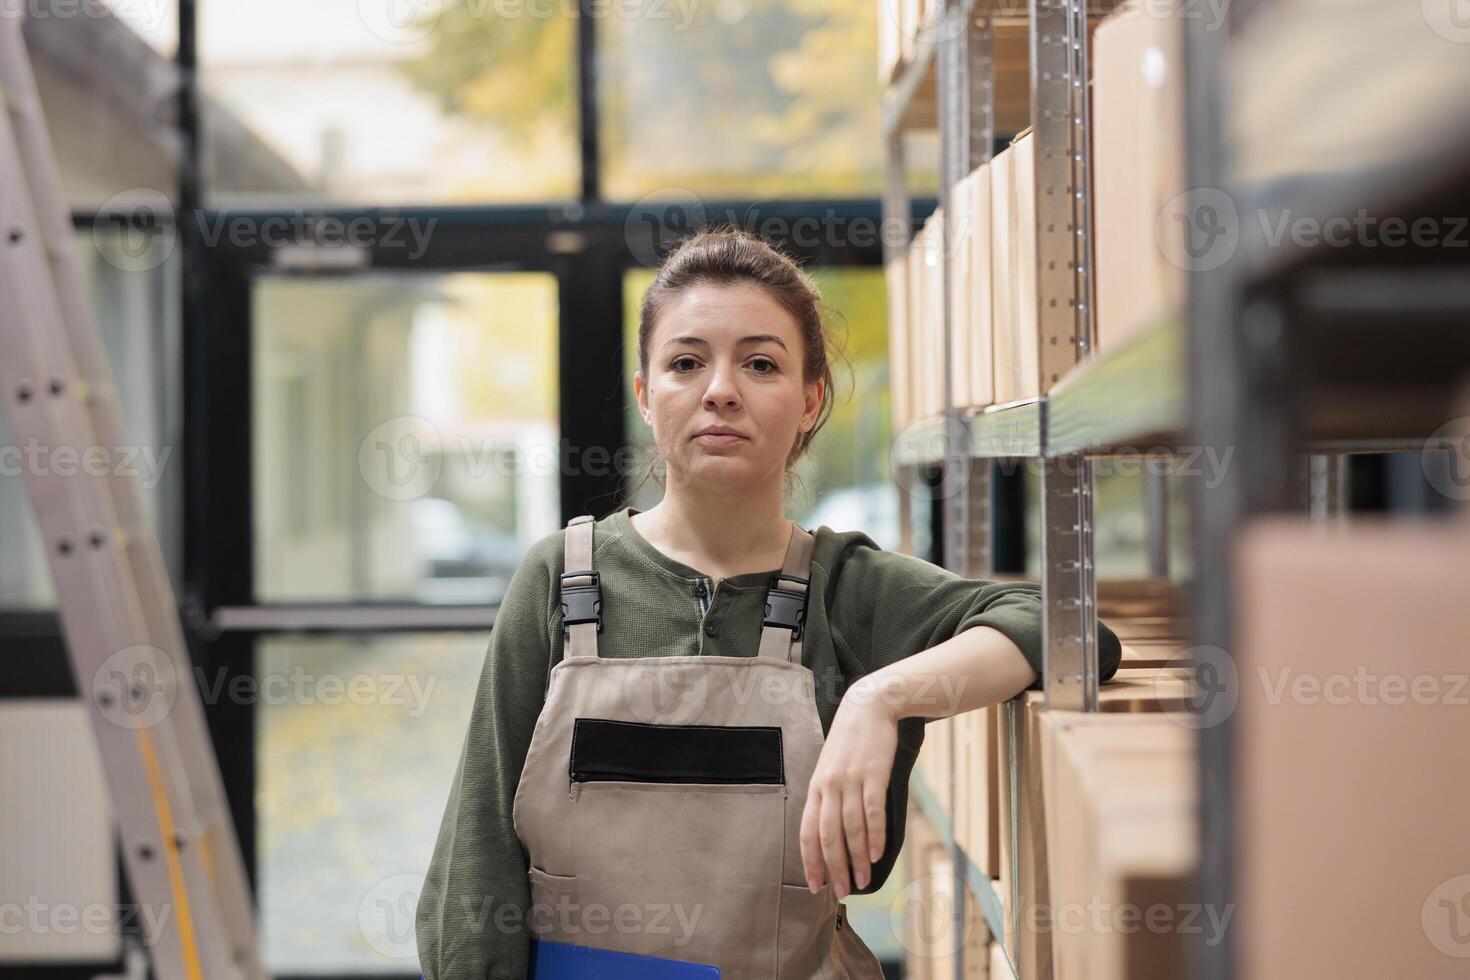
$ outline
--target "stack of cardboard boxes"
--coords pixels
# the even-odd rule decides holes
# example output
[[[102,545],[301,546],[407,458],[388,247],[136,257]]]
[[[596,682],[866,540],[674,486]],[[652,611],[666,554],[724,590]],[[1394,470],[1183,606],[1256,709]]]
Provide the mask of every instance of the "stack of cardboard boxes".
[[[1334,535],[1304,521],[1274,520],[1246,530],[1236,553],[1237,615],[1233,651],[1194,649],[1178,590],[1157,582],[1099,584],[1098,613],[1124,640],[1123,663],[1092,715],[1046,710],[1041,692],[928,725],[915,774],[925,781],[966,860],[989,878],[1004,910],[1002,935],[968,933],[960,955],[972,975],[1083,980],[1188,975],[1186,945],[1236,939],[1237,973],[1260,978],[1315,976],[1450,976],[1470,955],[1470,838],[1463,826],[1470,804],[1469,671],[1465,638],[1470,635],[1469,517],[1453,525],[1360,527]],[[1185,194],[1181,0],[1164,4],[1127,0],[1096,28],[1092,50],[1092,167],[1095,351],[1108,355],[1183,310],[1189,268],[1208,264],[1194,226],[1216,202]],[[959,183],[952,198],[952,384],[958,404],[975,408],[1044,395],[1075,366],[1073,351],[1038,332],[1035,140],[1025,131],[1004,152]],[[904,393],[902,425],[941,413],[933,364],[943,347],[940,291],[927,264],[939,227],[927,224],[910,253],[907,275],[890,268],[889,280],[907,292],[892,323],[894,391]],[[1232,727],[1232,808],[1233,845],[1233,906],[1201,907],[1193,878],[1199,865],[1198,731],[1227,719]],[[930,830],[929,846],[910,873],[948,867],[949,852]],[[1215,689],[1195,688],[1194,658],[1215,657]],[[930,957],[917,976],[932,977],[953,964]]]
[[[1114,680],[1102,688],[1098,714],[1047,711],[1041,691],[1028,691],[1014,701],[930,722],[915,770],[934,796],[968,862],[992,879],[1004,911],[1004,935],[993,939],[1003,949],[986,949],[987,935],[975,935],[964,951],[966,965],[1004,956],[1026,976],[1092,978],[1176,974],[1128,972],[1127,964],[1172,963],[1181,955],[1176,932],[1113,928],[1115,918],[1129,920],[1134,905],[1152,895],[1146,905],[1160,905],[1183,889],[1195,852],[1179,843],[1192,841],[1197,825],[1194,810],[1194,733],[1189,712],[1192,691],[1184,620],[1176,618],[1181,596],[1153,583],[1119,583],[1105,588],[1099,604],[1108,622],[1125,636],[1124,659]],[[1107,933],[1100,942],[1090,929],[1078,931],[1077,917],[1107,916]],[[1155,916],[1179,914],[1177,909],[1158,909]]]
[[[1108,350],[1183,309],[1188,266],[1197,261],[1190,235],[1195,203],[1184,194],[1181,19],[1164,7],[1128,0],[1093,28],[1094,93],[1091,162],[1095,272],[1088,280],[1093,289],[1094,350]],[[990,162],[959,181],[952,194],[949,256],[951,272],[951,384],[955,406],[972,410],[1043,396],[1077,367],[1079,351],[1071,335],[1044,336],[1039,312],[1035,137],[1028,128]],[[915,236],[908,255],[909,273],[901,284],[895,269],[889,269],[889,287],[906,293],[907,303],[891,303],[890,332],[894,429],[938,419],[943,410],[944,325],[942,299],[943,214],[938,209]]]

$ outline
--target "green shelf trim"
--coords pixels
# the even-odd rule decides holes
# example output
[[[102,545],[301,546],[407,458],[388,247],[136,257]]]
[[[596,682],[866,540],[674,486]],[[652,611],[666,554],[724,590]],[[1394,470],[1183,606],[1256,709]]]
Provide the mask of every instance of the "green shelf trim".
[[[1031,399],[1000,405],[991,406],[968,419],[971,436],[971,455],[976,458],[1033,458],[1041,455],[1042,415],[1042,399]]]
[[[1058,384],[1047,397],[1045,454],[1049,457],[1129,448],[1142,452],[1175,445],[1186,420],[1185,335],[1183,320],[1169,315],[1086,364]]]

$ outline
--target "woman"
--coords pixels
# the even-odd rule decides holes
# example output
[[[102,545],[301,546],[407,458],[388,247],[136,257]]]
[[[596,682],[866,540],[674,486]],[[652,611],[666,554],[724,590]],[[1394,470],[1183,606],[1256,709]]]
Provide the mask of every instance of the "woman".
[[[907,786],[926,721],[1005,700],[1038,682],[1041,659],[1040,595],[1036,586],[969,580],[915,557],[882,550],[862,532],[808,531],[783,516],[785,482],[830,412],[832,377],[818,291],[792,260],[744,231],[721,230],[689,238],[668,259],[642,300],[635,394],[668,471],[663,498],[646,512],[627,506],[600,520],[581,516],[533,545],[515,574],[497,618],[459,765],[415,918],[425,980],[524,977],[532,938],[715,965],[725,978],[878,978],[878,961],[846,924],[840,899],[884,884],[903,842]],[[1121,656],[1117,636],[1099,626],[1101,676],[1111,677]]]

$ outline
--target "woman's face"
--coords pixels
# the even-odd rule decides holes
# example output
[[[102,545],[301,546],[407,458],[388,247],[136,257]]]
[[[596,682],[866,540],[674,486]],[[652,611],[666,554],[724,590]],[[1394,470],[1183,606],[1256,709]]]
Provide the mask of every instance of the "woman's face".
[[[671,479],[708,480],[749,485],[781,478],[797,435],[814,424],[821,403],[823,382],[803,383],[804,348],[796,319],[759,286],[700,284],[673,298],[656,320],[649,343],[647,376],[638,370],[634,383],[639,408],[669,466]],[[734,431],[732,436],[701,434],[711,427]]]

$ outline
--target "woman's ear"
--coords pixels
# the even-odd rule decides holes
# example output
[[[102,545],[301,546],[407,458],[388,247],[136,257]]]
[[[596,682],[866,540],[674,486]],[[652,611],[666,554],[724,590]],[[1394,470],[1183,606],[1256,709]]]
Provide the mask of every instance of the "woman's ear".
[[[646,383],[643,372],[640,368],[635,371],[633,382],[635,398],[640,414],[646,424],[650,424],[647,401]]]
[[[818,378],[817,380],[806,385],[805,389],[806,393],[804,414],[810,417],[814,426],[825,392],[826,378]]]

